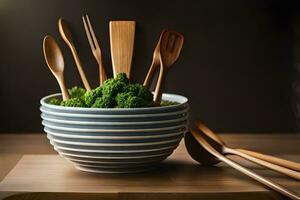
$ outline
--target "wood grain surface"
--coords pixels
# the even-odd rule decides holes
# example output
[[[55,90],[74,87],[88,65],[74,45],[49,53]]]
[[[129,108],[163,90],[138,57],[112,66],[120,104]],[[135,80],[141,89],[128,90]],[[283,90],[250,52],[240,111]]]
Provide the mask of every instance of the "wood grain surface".
[[[40,199],[75,199],[80,197],[86,199],[94,199],[102,197],[104,199],[173,199],[221,199],[281,199],[281,196],[269,190],[247,177],[232,169],[224,164],[220,164],[215,167],[202,167],[192,160],[187,153],[183,143],[179,147],[171,157],[161,164],[159,168],[153,171],[145,173],[121,175],[97,175],[79,171],[74,168],[71,163],[67,162],[62,158],[55,154],[46,139],[45,135],[36,134],[26,135],[5,135],[5,137],[0,136],[0,175],[10,172],[7,175],[0,184],[0,199],[7,197],[10,199],[29,199],[33,198]],[[300,161],[299,136],[295,135],[285,135],[285,141],[282,135],[248,135],[228,134],[222,136],[229,145],[236,147],[246,147],[255,150],[262,150],[266,153],[272,153],[275,148],[275,153],[285,158],[292,159],[296,161]],[[262,168],[250,163],[234,157],[231,157],[260,174],[269,178],[295,191],[300,192],[300,183],[286,177]],[[24,155],[15,167],[9,172],[9,166],[13,167],[20,157],[22,152],[26,154],[32,153],[36,155]],[[268,142],[272,139],[272,143]],[[74,195],[74,191],[78,196]]]
[[[126,73],[127,77],[130,78],[131,69],[133,53],[134,45],[135,34],[135,30],[136,22],[134,21],[110,21],[109,23],[110,41],[111,57],[112,61],[112,65],[114,77],[119,73]]]

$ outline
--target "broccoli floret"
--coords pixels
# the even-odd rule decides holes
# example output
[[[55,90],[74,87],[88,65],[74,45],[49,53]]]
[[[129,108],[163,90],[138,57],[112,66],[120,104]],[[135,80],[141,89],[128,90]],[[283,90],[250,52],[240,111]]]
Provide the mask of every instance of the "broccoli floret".
[[[107,79],[101,87],[98,87],[90,91],[86,91],[85,89],[78,87],[74,87],[68,90],[70,96],[70,100],[62,101],[57,99],[49,100],[50,104],[73,107],[83,107],[106,108],[111,108],[115,107],[120,108],[132,108],[141,107],[158,106],[153,101],[153,96],[151,92],[141,84],[131,84],[125,73],[120,73],[115,78]]]
[[[122,93],[126,88],[126,83],[123,82],[123,81],[116,79],[107,79],[104,83],[102,87],[102,89],[103,95],[110,96],[113,98],[117,96],[118,93]]]
[[[61,99],[53,98],[51,98],[48,102],[49,104],[56,105],[60,105],[62,101]]]
[[[86,107],[86,105],[82,98],[76,97],[75,98],[67,99],[69,100],[62,101],[60,105],[62,106],[71,107]]]
[[[126,102],[126,107],[124,108],[134,108],[143,107],[145,104],[143,99],[139,97],[134,96],[130,96],[130,98],[129,96]]]
[[[127,77],[126,73],[121,73],[117,74],[117,75],[115,79],[116,80],[124,83],[125,84],[129,84],[129,79]]]
[[[153,96],[152,92],[151,92],[146,88],[142,85],[140,85],[140,89],[139,92],[138,97],[142,97],[141,98],[148,102],[152,102],[153,100]]]
[[[120,108],[126,108],[127,106],[127,99],[132,96],[134,96],[132,92],[123,92],[125,93],[120,93],[116,96],[115,101],[116,99],[117,107]]]
[[[117,107],[120,108],[132,108],[143,107],[147,105],[147,102],[143,99],[139,97],[135,96],[134,95],[132,92],[125,92],[117,95],[116,99]]]
[[[148,102],[152,102],[153,100],[153,95],[147,88],[140,84],[129,84],[127,88],[127,90],[128,92],[132,92],[134,95],[135,96],[142,98],[144,101]]]
[[[101,97],[102,95],[102,87],[98,87],[94,89],[85,93],[84,95],[84,99],[85,103],[88,107],[91,107],[93,105],[97,98]]]
[[[126,89],[126,92],[130,92],[134,95],[137,96],[139,92],[139,85],[141,84],[129,84]]]
[[[113,98],[110,96],[101,96],[103,97],[98,97],[95,102],[92,106],[94,108],[113,108],[115,106],[115,102],[114,98]]]
[[[86,92],[87,91],[83,88],[75,86],[75,87],[70,88],[72,89],[68,89],[68,92],[70,96],[70,98],[74,98],[78,97],[79,98],[83,98],[83,97]]]

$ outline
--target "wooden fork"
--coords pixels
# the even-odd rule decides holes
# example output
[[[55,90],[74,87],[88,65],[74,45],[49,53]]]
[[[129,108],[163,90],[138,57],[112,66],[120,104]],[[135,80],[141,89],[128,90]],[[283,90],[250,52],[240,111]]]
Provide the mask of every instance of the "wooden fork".
[[[99,66],[99,82],[100,86],[103,85],[104,81],[108,78],[107,77],[103,63],[102,59],[102,55],[101,50],[96,37],[93,29],[90,22],[88,15],[84,15],[86,16],[82,16],[82,18],[86,34],[91,48],[93,54]]]

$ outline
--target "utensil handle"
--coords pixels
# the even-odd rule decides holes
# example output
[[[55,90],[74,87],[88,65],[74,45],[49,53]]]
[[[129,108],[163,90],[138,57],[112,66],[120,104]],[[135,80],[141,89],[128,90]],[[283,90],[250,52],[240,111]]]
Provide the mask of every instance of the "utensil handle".
[[[280,185],[273,182],[268,179],[261,176],[245,168],[229,159],[222,155],[218,153],[217,153],[214,155],[220,159],[220,160],[224,162],[230,166],[243,173],[254,179],[259,182],[265,185],[282,194],[292,199],[296,200],[300,200],[300,198],[296,193],[292,192]]]
[[[69,99],[69,94],[67,89],[66,89],[64,77],[63,75],[55,75],[57,79],[60,89],[62,93],[62,97],[64,101]]]
[[[236,149],[239,151],[245,154],[249,155],[258,159],[266,161],[274,164],[279,165],[283,167],[285,167],[293,170],[300,171],[300,163],[295,162],[287,160],[273,156],[260,153],[248,150],[242,149]]]
[[[155,90],[154,95],[154,102],[159,103],[161,102],[162,94],[162,90],[164,82],[165,76],[165,70],[161,57],[160,58],[160,69],[158,79],[157,81]]]
[[[300,180],[300,173],[296,171],[274,164],[268,162],[263,160],[261,160],[239,151],[240,150],[237,150],[225,147],[225,149],[226,153],[233,154],[241,157],[248,160],[265,167],[283,174],[298,180]]]
[[[102,58],[101,58],[98,64],[99,64],[99,84],[101,87],[107,78],[107,76],[102,60]]]
[[[147,88],[149,89],[152,79],[153,81],[155,71],[158,67],[159,65],[156,64],[155,60],[153,60],[151,65],[148,71],[145,79],[143,85]]]
[[[199,143],[201,145],[209,152],[216,157],[230,166],[244,174],[245,174],[257,181],[280,193],[294,200],[300,200],[300,197],[295,193],[287,189],[280,185],[275,183],[268,179],[263,177],[244,167],[238,164],[226,157],[221,154],[216,150],[207,142],[200,136],[193,131],[191,131],[193,135]]]
[[[72,53],[74,59],[82,81],[84,86],[87,91],[90,91],[91,89],[91,88],[84,72],[83,69],[82,65],[78,56],[78,54],[76,50],[73,46],[70,46]]]
[[[290,170],[300,171],[300,163],[295,162],[283,159],[277,157],[264,154],[248,150],[242,149],[235,149],[238,150],[238,151],[253,157],[267,162],[287,168],[292,169]],[[225,145],[223,141],[218,135],[214,133],[206,126],[200,121],[197,121],[197,127],[207,135],[208,135],[212,138],[220,143],[224,146]]]

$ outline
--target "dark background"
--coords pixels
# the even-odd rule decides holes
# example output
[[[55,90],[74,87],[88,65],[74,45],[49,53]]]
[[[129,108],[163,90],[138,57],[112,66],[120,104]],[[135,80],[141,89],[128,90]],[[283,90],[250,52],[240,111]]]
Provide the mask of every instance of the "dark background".
[[[107,69],[111,72],[108,23],[111,20],[136,20],[137,24],[132,76],[133,80],[142,82],[152,59],[152,53],[162,28],[170,28],[182,33],[186,39],[182,53],[180,58],[168,75],[166,91],[184,95],[189,98],[191,107],[191,114],[193,118],[198,117],[207,122],[210,127],[217,131],[224,132],[297,132],[297,120],[294,114],[295,102],[293,96],[297,74],[295,70],[295,46],[297,46],[297,25],[300,21],[298,14],[299,5],[295,1],[231,0],[177,1],[105,0],[92,1],[84,0],[0,0],[0,103],[1,107],[0,126],[0,132],[41,132],[42,128],[40,124],[39,99],[44,96],[59,91],[56,81],[46,66],[42,53],[42,39],[47,34],[54,36],[61,47],[65,58],[66,81],[68,86],[80,85],[81,83],[69,50],[58,34],[57,21],[60,15],[68,21],[73,31],[75,43],[88,78],[95,88],[97,81],[97,66],[90,50],[81,19],[81,15],[87,13],[90,17],[102,49]]]

